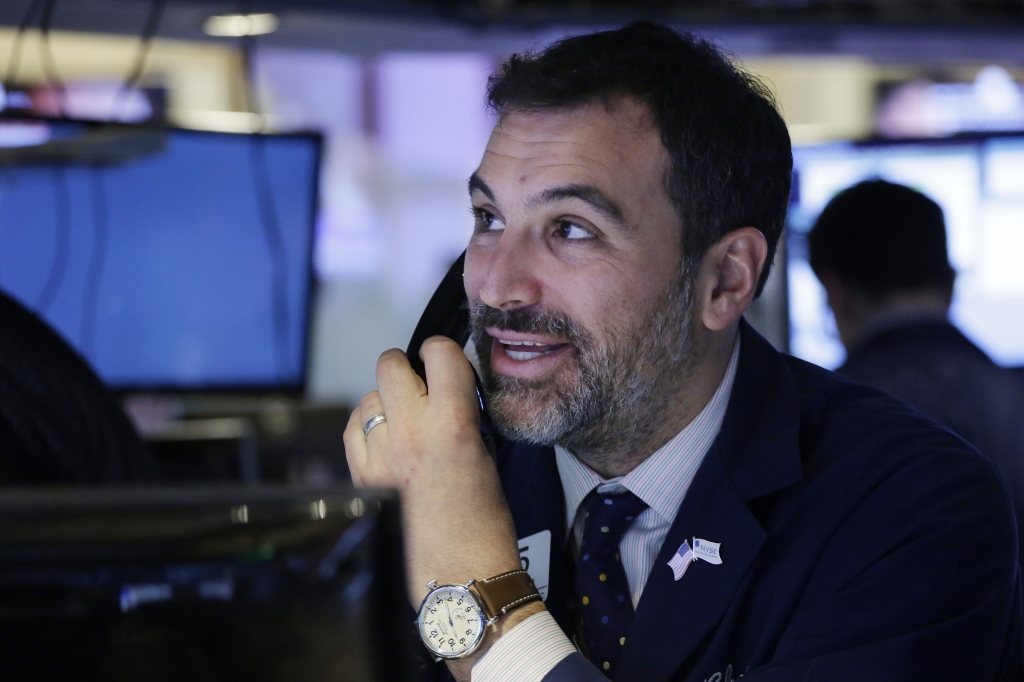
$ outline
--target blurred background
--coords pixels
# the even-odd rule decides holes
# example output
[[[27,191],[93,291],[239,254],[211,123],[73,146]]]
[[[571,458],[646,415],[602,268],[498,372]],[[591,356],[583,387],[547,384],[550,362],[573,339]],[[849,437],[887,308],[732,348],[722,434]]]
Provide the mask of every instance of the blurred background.
[[[563,36],[649,17],[706,36],[765,81],[776,95],[797,150],[789,233],[771,281],[748,318],[779,348],[833,369],[845,358],[821,288],[807,264],[804,233],[833,194],[863,178],[879,176],[926,191],[946,212],[951,262],[959,273],[951,316],[961,329],[1002,366],[1024,366],[1024,2],[948,0],[484,0],[225,2],[138,0],[6,0],[0,4],[0,117],[0,287],[51,323],[119,395],[140,432],[175,480],[260,480],[323,484],[346,478],[341,439],[349,406],[374,387],[374,362],[382,349],[405,346],[422,310],[445,271],[466,245],[472,225],[464,183],[478,162],[494,120],[483,104],[487,77],[511,53],[540,48]]]

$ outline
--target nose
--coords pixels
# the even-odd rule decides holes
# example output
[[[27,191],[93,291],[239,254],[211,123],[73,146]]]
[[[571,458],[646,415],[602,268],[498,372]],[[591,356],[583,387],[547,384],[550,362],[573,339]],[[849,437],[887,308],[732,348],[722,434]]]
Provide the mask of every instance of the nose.
[[[467,253],[466,272],[467,293],[473,299],[473,288],[478,299],[492,308],[511,309],[533,305],[541,301],[542,286],[536,271],[538,259],[528,234],[518,234],[513,230],[506,228],[495,246],[488,248],[470,248]]]

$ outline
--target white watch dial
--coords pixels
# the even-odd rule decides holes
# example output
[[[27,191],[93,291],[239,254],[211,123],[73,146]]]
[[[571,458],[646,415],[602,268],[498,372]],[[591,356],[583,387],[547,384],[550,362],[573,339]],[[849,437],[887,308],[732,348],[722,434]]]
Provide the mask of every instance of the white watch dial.
[[[421,607],[418,622],[421,637],[427,647],[436,655],[446,658],[456,658],[471,652],[482,638],[486,620],[476,597],[464,586],[440,586],[428,594]]]

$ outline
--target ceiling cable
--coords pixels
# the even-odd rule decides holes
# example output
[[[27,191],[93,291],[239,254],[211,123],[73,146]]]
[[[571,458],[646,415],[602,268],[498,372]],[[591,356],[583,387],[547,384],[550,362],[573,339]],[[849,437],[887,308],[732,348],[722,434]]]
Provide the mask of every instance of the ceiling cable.
[[[123,114],[124,107],[131,92],[136,86],[143,72],[153,39],[159,27],[166,4],[166,0],[152,0],[140,38],[133,65],[127,74],[118,92],[111,114],[111,120],[118,120]]]
[[[66,96],[65,87],[58,71],[54,60],[50,38],[50,33],[54,10],[58,0],[45,0],[40,18],[41,44],[41,58],[47,85],[56,90],[57,98],[58,113],[62,117],[66,116],[65,100]]]
[[[43,0],[31,0],[23,14],[13,41],[6,72],[3,82],[5,89],[9,89],[15,82],[19,71],[24,35],[34,19],[38,8],[42,5]]]

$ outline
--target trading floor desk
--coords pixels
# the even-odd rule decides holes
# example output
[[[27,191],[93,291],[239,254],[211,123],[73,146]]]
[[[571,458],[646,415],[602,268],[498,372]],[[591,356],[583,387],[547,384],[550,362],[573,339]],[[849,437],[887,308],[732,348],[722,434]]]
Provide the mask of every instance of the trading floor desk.
[[[408,602],[404,588],[397,498],[343,488],[325,490],[243,486],[195,488],[143,488],[48,491],[10,490],[0,492],[0,680],[58,680],[295,682],[405,680],[409,676]]]

